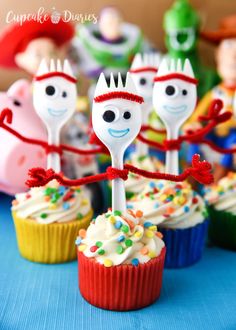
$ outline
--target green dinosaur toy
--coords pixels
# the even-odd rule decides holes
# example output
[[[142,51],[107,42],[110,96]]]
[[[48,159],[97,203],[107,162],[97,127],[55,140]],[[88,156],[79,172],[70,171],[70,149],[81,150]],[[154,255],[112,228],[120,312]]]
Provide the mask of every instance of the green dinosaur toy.
[[[170,9],[165,13],[164,18],[163,26],[166,34],[165,41],[169,57],[175,59],[179,58],[183,60],[188,57],[193,67],[195,75],[199,80],[198,91],[198,95],[200,98],[209,90],[219,82],[219,78],[214,70],[207,68],[202,64],[198,54],[197,45],[200,27],[200,18],[196,10],[194,10],[187,0],[176,0]]]

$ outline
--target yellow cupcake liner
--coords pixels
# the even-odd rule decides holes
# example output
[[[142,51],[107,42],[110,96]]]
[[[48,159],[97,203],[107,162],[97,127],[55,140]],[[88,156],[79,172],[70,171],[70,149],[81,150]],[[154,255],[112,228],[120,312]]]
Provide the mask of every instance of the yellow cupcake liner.
[[[14,211],[12,214],[15,226],[18,246],[20,254],[25,258],[31,261],[35,262],[51,264],[67,262],[76,259],[76,251],[75,240],[78,234],[78,231],[82,228],[86,229],[89,225],[93,215],[93,211],[92,210],[80,220],[77,220],[65,223],[40,224],[33,220],[20,218]]]

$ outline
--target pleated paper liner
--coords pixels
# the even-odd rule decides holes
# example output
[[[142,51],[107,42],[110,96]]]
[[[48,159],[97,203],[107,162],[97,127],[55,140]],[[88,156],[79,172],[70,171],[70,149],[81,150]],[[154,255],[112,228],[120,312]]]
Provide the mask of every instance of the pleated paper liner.
[[[214,207],[209,207],[208,209],[210,217],[209,232],[209,238],[212,243],[217,245],[221,247],[233,250],[236,250],[236,214],[234,214],[227,212],[223,211],[219,211],[213,208]]]
[[[125,311],[139,309],[152,304],[160,295],[162,283],[162,277],[166,250],[165,246],[158,257],[152,259],[148,262],[144,264],[139,264],[138,266],[128,265],[113,266],[108,268],[100,264],[94,259],[88,258],[84,256],[83,252],[78,252],[79,280],[79,286],[81,294],[87,302],[95,306],[104,309],[110,310]]]
[[[158,230],[163,234],[163,239],[165,243],[167,251],[165,261],[165,268],[181,268],[189,266],[195,263],[201,259],[206,241],[209,221],[205,219],[205,221],[193,227],[188,228],[184,229],[167,229],[159,227],[158,226]]]
[[[19,252],[25,258],[31,261],[36,262],[50,264],[67,262],[76,259],[76,253],[75,240],[80,229],[88,227],[93,214],[92,210],[82,219],[64,223],[40,224],[35,221],[26,219],[19,218],[15,212],[12,214],[15,226],[16,233]]]

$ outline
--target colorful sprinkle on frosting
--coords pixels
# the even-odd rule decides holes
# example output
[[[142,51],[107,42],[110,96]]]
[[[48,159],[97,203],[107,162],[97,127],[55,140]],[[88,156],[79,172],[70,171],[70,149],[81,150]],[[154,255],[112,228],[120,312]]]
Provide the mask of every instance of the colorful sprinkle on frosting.
[[[46,224],[57,222],[66,222],[83,219],[91,210],[90,203],[83,191],[79,188],[68,188],[60,185],[55,181],[51,181],[48,185],[38,188],[32,188],[29,192],[25,193],[17,194],[15,199],[12,204],[12,211],[17,213],[20,218],[34,220],[39,223]]]
[[[76,243],[78,246],[79,251],[83,252],[86,257],[93,258],[106,267],[109,267],[121,264],[132,264],[133,266],[137,266],[141,263],[147,262],[151,259],[159,255],[164,245],[161,233],[158,232],[156,225],[150,222],[146,222],[143,216],[143,212],[139,210],[135,212],[131,210],[124,214],[120,212],[110,210],[106,214],[102,214],[92,221],[87,230],[83,229],[80,230]],[[111,217],[114,221],[110,221]]]
[[[160,181],[154,181],[149,183],[142,192],[130,200],[128,206],[132,204],[132,210],[138,209],[142,209],[144,213],[144,217],[148,220],[143,224],[146,228],[150,227],[152,223],[168,228],[186,228],[194,226],[199,223],[203,222],[206,218],[206,206],[200,195],[193,191],[190,185],[186,182],[176,183],[162,180]],[[152,235],[149,231],[146,235]]]
[[[229,172],[226,176],[219,180],[220,181],[216,184],[205,188],[204,192],[204,196],[205,200],[208,205],[212,205],[216,210],[226,211],[231,213],[236,214],[236,205],[235,201],[236,199],[236,173],[234,172]]]
[[[164,167],[163,163],[158,160],[157,158],[148,156],[139,156],[138,154],[134,153],[131,156],[130,160],[128,160],[128,163],[132,164],[132,165],[137,167],[151,172],[161,171],[165,168]],[[131,173],[129,173],[127,182],[126,180],[125,182],[125,186],[129,197],[129,194],[137,194],[141,192],[149,181],[150,180],[139,175]]]

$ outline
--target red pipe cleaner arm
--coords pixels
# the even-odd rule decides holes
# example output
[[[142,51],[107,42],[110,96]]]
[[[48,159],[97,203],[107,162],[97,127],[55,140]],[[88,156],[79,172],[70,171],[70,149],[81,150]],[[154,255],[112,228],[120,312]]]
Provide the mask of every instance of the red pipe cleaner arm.
[[[162,151],[165,151],[166,149],[164,145],[160,143],[153,141],[144,137],[141,133],[141,130],[137,137],[138,140],[144,143],[149,145],[149,146],[153,147]]]
[[[104,173],[73,180],[67,179],[61,174],[57,174],[51,169],[46,170],[42,168],[33,168],[29,170],[29,177],[31,178],[26,181],[26,185],[30,187],[39,187],[45,185],[52,180],[57,180],[61,184],[65,186],[78,186],[104,180],[111,180],[119,178],[127,180],[129,171],[143,176],[152,179],[161,179],[173,181],[177,182],[182,181],[186,179],[190,176],[194,177],[198,182],[205,184],[209,184],[213,182],[213,176],[210,172],[211,168],[211,164],[205,161],[200,162],[200,155],[195,154],[192,159],[192,167],[187,169],[180,175],[175,175],[163,173],[151,172],[139,169],[131,165],[126,164],[123,170],[115,169],[117,168],[108,167],[106,173]]]
[[[210,172],[212,167],[210,163],[206,161],[200,161],[200,155],[196,154],[192,157],[192,167],[188,168],[182,173],[178,175],[176,175],[165,173],[151,172],[139,169],[129,164],[125,164],[124,168],[133,173],[152,179],[162,179],[177,182],[182,181],[186,179],[190,176],[191,176],[200,183],[205,184],[210,184],[214,181],[213,176]]]
[[[46,142],[41,140],[30,138],[24,136],[7,125],[3,122],[5,121],[9,124],[11,124],[12,123],[13,115],[12,111],[10,109],[6,108],[0,114],[0,127],[2,128],[8,132],[12,135],[24,142],[27,143],[35,145],[40,146],[46,150],[44,151],[48,154],[53,152],[58,153],[61,155],[64,149],[65,150],[74,153],[84,155],[94,154],[101,153],[106,153],[106,150],[100,146],[96,149],[85,150],[77,148],[67,145],[63,144],[58,146],[52,145],[50,145]]]
[[[226,112],[220,113],[223,107],[223,101],[219,99],[215,99],[211,102],[208,113],[206,116],[201,116],[199,117],[199,121],[208,121],[208,124],[204,127],[194,132],[191,132],[188,134],[180,136],[180,141],[183,142],[183,141],[201,143],[202,139],[209,133],[219,124],[225,122],[231,118],[232,114],[232,113],[228,111]]]
[[[231,154],[236,153],[236,148],[228,148],[228,149],[217,146],[213,141],[206,139],[202,139],[201,142],[201,144],[205,144],[209,146],[210,148],[219,153],[224,154]]]
[[[86,149],[81,149],[67,145],[63,144],[59,145],[61,146],[62,150],[70,152],[75,154],[86,155],[98,154],[98,153],[102,154],[107,154],[106,150],[103,149],[105,148],[99,147],[95,149],[91,149],[85,150]]]
[[[47,149],[48,145],[46,142],[36,139],[34,139],[28,138],[22,135],[10,127],[5,124],[4,121],[9,124],[13,123],[12,122],[13,116],[12,110],[6,108],[2,110],[2,111],[0,114],[0,127],[7,131],[8,132],[12,135],[16,137],[22,141],[26,143],[28,143],[40,146],[43,148]]]
[[[94,144],[98,147],[97,148],[86,150],[73,147],[69,145],[61,144],[61,148],[66,151],[71,152],[77,154],[83,155],[87,155],[98,154],[98,153],[103,154],[110,154],[108,150],[105,146],[97,137],[94,132],[91,132],[92,123],[90,118],[90,121],[89,126],[87,133],[89,136],[90,134],[89,144]]]
[[[218,123],[214,120],[210,121],[205,127],[199,129],[194,132],[193,131],[189,131],[189,133],[180,136],[179,139],[180,142],[197,142],[201,141],[204,137],[205,136],[210,132],[211,132],[213,128],[217,126]]]
[[[154,133],[160,134],[164,134],[166,133],[166,129],[157,129],[149,125],[142,125],[141,130],[142,132],[151,131]]]
[[[202,143],[202,142],[207,134],[212,131],[212,129],[218,125],[218,124],[229,120],[233,113],[228,112],[220,113],[223,107],[223,103],[220,99],[216,99],[211,102],[207,116],[200,116],[199,119],[201,121],[208,121],[208,124],[204,127],[200,129],[195,132],[191,132],[187,134],[181,136],[175,140],[164,140],[163,145],[157,142],[147,139],[140,133],[145,131],[150,130],[157,133],[160,133],[160,131],[155,129],[148,125],[144,125],[141,130],[137,138],[144,143],[148,144],[148,145],[160,150],[164,151],[171,150],[179,150],[181,146],[182,142],[197,143]]]
[[[127,180],[128,176],[128,170],[124,169],[125,170],[120,170],[112,167],[108,167],[105,173],[98,174],[77,179],[73,180],[71,179],[67,179],[61,174],[55,173],[53,169],[46,170],[42,168],[34,168],[30,169],[28,174],[30,178],[26,181],[26,185],[30,187],[38,187],[46,185],[50,181],[55,179],[61,184],[65,186],[78,186],[105,180],[112,180],[118,178],[125,180]]]
[[[137,139],[144,143],[145,143],[152,147],[162,151],[164,152],[168,150],[180,150],[181,144],[181,143],[180,139],[173,140],[175,139],[168,140],[164,140],[162,144],[158,142],[153,141],[144,137],[140,132],[139,135],[138,134]]]

